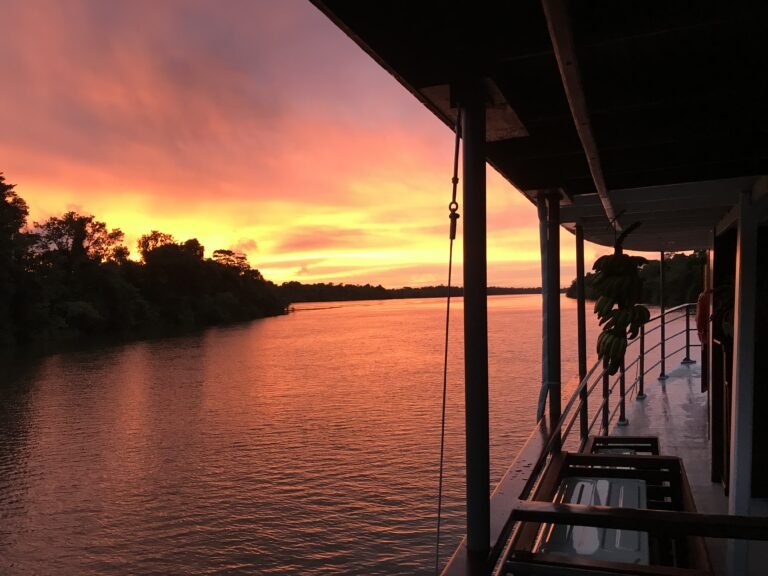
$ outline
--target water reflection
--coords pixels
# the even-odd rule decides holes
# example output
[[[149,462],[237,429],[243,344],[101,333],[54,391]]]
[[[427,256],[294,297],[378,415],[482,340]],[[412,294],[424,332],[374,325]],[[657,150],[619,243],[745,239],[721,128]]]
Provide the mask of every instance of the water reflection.
[[[181,337],[53,356],[13,375],[0,391],[0,574],[230,574],[339,573],[398,574],[428,573],[432,565],[442,360],[443,302],[435,300],[350,304]],[[490,309],[492,476],[496,482],[531,428],[540,378],[540,325],[538,296],[492,297]],[[457,309],[451,337],[443,553],[446,558],[463,533],[463,404],[460,305]],[[564,300],[564,375],[575,371],[575,350],[570,350],[573,303]]]

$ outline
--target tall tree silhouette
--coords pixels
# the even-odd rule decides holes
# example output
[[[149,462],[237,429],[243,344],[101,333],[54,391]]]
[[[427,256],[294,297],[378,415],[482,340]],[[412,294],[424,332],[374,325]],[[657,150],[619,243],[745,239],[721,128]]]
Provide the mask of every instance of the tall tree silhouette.
[[[14,342],[14,321],[13,316],[19,291],[23,284],[24,262],[29,239],[22,229],[26,226],[28,214],[28,207],[25,201],[14,191],[15,185],[7,182],[0,171],[0,345]]]
[[[153,250],[161,246],[175,243],[173,235],[160,232],[156,230],[153,230],[149,233],[141,236],[137,242],[137,247],[143,261],[146,261],[147,254],[148,254]]]
[[[15,344],[58,342],[88,335],[163,332],[285,313],[285,305],[279,297],[275,286],[250,267],[245,257],[225,250],[231,257],[222,262],[205,258],[205,249],[195,237],[178,244],[171,234],[153,230],[138,240],[141,262],[131,261],[120,228],[110,228],[92,215],[82,215],[73,211],[49,218],[27,230],[28,206],[0,173],[0,347]]]
[[[121,261],[127,259],[128,251],[123,243],[125,234],[118,228],[109,230],[104,222],[97,221],[93,215],[86,216],[70,211],[59,217],[54,216],[42,223],[35,222],[36,238],[34,249],[41,256],[53,253],[67,257],[70,268],[87,259],[100,263],[111,261]]]
[[[4,263],[18,258],[18,250],[24,246],[19,241],[19,236],[26,223],[29,211],[26,203],[15,191],[15,184],[7,183],[2,172],[0,172],[0,259]]]
[[[202,260],[204,257],[204,248],[196,238],[192,238],[187,240],[181,245],[183,250],[188,253],[196,257],[197,259]]]
[[[223,266],[231,267],[243,272],[251,268],[246,255],[242,253],[236,252],[229,249],[218,249],[213,252],[213,260]]]

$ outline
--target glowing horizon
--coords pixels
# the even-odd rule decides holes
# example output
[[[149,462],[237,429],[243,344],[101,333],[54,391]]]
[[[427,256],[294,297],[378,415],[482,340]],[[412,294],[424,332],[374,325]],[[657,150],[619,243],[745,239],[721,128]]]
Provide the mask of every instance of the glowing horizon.
[[[74,209],[122,229],[135,257],[137,237],[154,229],[172,234],[179,241],[195,237],[206,247],[206,256],[223,247],[246,253],[252,265],[273,281],[372,283],[389,287],[445,284],[453,136],[446,127],[308,2],[231,2],[215,7],[204,1],[154,3],[81,1],[64,4],[52,0],[16,0],[5,8],[6,31],[0,40],[0,73],[12,80],[0,96],[0,169],[30,206],[30,223]],[[492,169],[488,171],[489,284],[503,286],[539,286],[540,279],[536,209]],[[569,283],[574,269],[573,237],[562,232],[563,284]],[[587,259],[605,250],[588,244]]]

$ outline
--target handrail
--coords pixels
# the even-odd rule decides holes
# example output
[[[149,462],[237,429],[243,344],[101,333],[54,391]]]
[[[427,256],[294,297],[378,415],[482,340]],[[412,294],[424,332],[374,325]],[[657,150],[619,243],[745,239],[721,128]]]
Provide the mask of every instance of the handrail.
[[[604,506],[590,506],[574,504],[526,501],[519,503],[514,512],[515,519],[539,522],[562,523],[609,528],[631,528],[654,533],[660,533],[686,536],[691,535],[718,538],[728,538],[754,540],[768,540],[768,525],[765,518],[735,515],[717,514],[700,514],[693,512],[631,508],[612,508]]]
[[[597,360],[573,391],[561,414],[560,419],[550,432],[551,436],[545,447],[546,457],[556,443],[565,443],[576,419],[574,415],[566,426],[566,419],[575,405],[580,410],[585,400],[580,397],[582,390],[587,389],[587,399],[591,396],[598,383],[605,375],[605,368],[596,374],[597,369],[602,364],[601,360]],[[686,345],[667,354],[664,354],[663,358],[648,368],[642,367],[642,374],[638,375],[625,393],[625,395],[635,387],[640,379],[665,360],[686,349],[686,358],[690,357],[687,350],[693,345],[686,341]],[[685,303],[669,309],[649,319],[646,325],[677,312],[683,310],[684,314],[673,319],[677,320],[688,317],[691,309],[696,303]],[[588,428],[590,432],[597,421],[601,411],[607,409],[608,401],[621,379],[621,371],[609,387],[607,397],[599,404],[596,414]],[[667,335],[665,340],[669,341],[691,331],[690,325],[686,321],[686,328],[671,335]],[[639,356],[623,367],[622,373],[626,374],[627,369],[632,367],[641,361]],[[623,404],[625,398],[621,397],[621,403],[613,409],[608,418],[609,425],[617,411]],[[645,355],[659,347],[661,342],[643,351]],[[640,334],[629,342],[639,341]],[[644,331],[646,335],[654,329]],[[561,433],[565,425],[565,433]]]
[[[688,308],[692,306],[696,306],[696,303],[686,303],[667,309],[662,313],[661,313],[656,316],[650,318],[646,323],[652,322],[658,319],[671,313],[679,310]]]
[[[554,438],[562,429],[567,416],[575,404],[579,410],[584,402],[579,396],[582,390],[586,387],[600,365],[601,361],[597,360],[573,392],[561,414],[561,418],[552,431],[553,437],[545,448],[550,449],[555,443]],[[693,303],[687,303],[668,309],[663,313],[652,317],[647,324],[673,313],[685,310],[685,314],[678,316],[673,320],[678,320],[687,316],[691,307],[696,305]],[[560,437],[560,441],[565,442],[575,422],[575,416],[573,416],[566,427],[564,432]],[[598,407],[596,414],[588,428],[590,432],[600,414],[600,410],[605,409],[606,401],[602,401]],[[599,380],[605,374],[602,370],[595,378],[593,385],[588,389],[587,398],[591,395]],[[690,331],[689,327],[673,334],[665,336],[667,341],[674,339]],[[695,344],[689,344],[664,355],[666,359]],[[640,362],[639,356],[624,367],[624,372]],[[618,376],[609,388],[609,399],[620,380]],[[660,360],[643,371],[643,377],[662,362]],[[609,424],[619,409],[619,404],[611,412],[608,419]],[[645,350],[646,355],[660,346],[660,342]],[[636,386],[639,376],[625,392],[625,394]],[[633,343],[639,340],[639,336],[629,342]],[[646,335],[654,330],[646,331]]]

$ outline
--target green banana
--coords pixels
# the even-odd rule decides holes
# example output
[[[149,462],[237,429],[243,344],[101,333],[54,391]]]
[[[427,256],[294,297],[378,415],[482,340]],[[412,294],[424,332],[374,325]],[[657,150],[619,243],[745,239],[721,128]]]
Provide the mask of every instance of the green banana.
[[[599,296],[594,305],[594,312],[597,316],[602,330],[596,342],[596,350],[600,358],[606,361],[610,374],[615,374],[624,360],[628,339],[634,339],[650,317],[649,309],[637,303],[642,297],[643,283],[639,275],[639,268],[648,263],[644,257],[624,255],[619,244],[613,254],[603,255],[593,263],[593,286]]]
[[[602,269],[605,264],[612,256],[613,255],[604,255],[597,259],[593,265],[593,269],[599,271]]]
[[[603,354],[602,349],[602,344],[607,334],[606,332],[601,332],[599,336],[598,337],[596,345],[596,351],[598,355],[598,357],[602,357]]]

